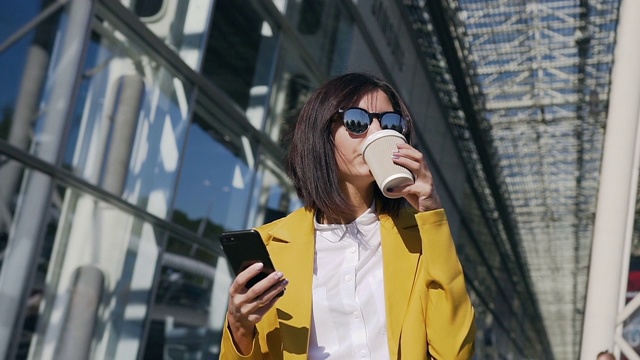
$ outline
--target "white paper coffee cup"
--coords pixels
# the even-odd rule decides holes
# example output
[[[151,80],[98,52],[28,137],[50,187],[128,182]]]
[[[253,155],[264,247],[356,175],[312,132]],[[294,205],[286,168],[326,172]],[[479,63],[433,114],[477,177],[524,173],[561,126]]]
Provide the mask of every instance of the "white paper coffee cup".
[[[413,174],[407,169],[394,163],[392,159],[393,152],[397,150],[397,144],[402,143],[407,143],[405,137],[396,131],[386,129],[374,133],[366,138],[362,147],[362,152],[364,159],[373,175],[378,186],[384,195],[389,198],[397,198],[402,196],[391,191],[396,187],[415,183],[414,182]]]

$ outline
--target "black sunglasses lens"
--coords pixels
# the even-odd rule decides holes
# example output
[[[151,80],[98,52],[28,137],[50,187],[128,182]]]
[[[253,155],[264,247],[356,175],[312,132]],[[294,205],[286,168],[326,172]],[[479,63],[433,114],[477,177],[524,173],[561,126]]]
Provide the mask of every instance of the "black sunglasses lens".
[[[370,121],[369,116],[366,112],[360,109],[352,109],[354,108],[344,111],[343,116],[344,124],[347,130],[352,133],[357,134],[362,134],[366,132],[369,126]]]
[[[394,113],[385,113],[380,120],[381,128],[384,129],[389,129],[394,130],[404,135],[406,128],[406,123],[403,117],[398,114]]]

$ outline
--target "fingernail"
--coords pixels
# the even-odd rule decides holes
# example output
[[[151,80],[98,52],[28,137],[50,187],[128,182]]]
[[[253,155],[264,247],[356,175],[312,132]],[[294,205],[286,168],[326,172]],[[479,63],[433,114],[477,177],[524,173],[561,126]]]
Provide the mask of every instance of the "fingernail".
[[[281,272],[276,272],[275,275],[276,279],[281,279],[283,277],[283,273]]]
[[[395,154],[393,156],[392,154],[392,159],[399,159],[400,156]]]
[[[256,270],[257,271],[261,271],[263,269],[264,265],[263,263],[257,263]]]
[[[282,286],[287,286],[289,284],[289,280],[287,279],[285,279],[282,284],[284,285]]]

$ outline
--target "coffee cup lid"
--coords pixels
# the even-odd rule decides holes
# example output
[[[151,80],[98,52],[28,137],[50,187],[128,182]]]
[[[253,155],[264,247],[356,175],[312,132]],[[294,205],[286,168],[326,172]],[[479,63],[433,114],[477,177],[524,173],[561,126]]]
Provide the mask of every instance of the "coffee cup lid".
[[[378,139],[383,137],[392,136],[400,138],[406,143],[406,138],[400,133],[394,130],[386,129],[384,129],[376,132],[366,138],[362,146],[362,153],[364,153],[367,147],[374,141]]]

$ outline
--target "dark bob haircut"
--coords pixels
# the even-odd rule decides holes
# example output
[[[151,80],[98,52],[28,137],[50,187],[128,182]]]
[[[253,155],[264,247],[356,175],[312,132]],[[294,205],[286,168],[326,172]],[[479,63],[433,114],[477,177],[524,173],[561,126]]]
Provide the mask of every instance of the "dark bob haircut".
[[[398,93],[385,81],[376,75],[361,73],[348,73],[331,79],[322,85],[314,92],[301,110],[289,138],[289,149],[284,160],[285,171],[292,181],[299,197],[307,209],[315,211],[321,218],[338,219],[347,219],[352,206],[339,188],[337,160],[335,154],[335,144],[332,135],[332,128],[339,109],[354,106],[366,95],[379,90],[386,94],[394,110],[400,113],[407,121],[406,139],[411,143],[413,134],[413,123],[406,107]],[[406,205],[404,198],[390,199],[384,196],[377,186],[374,186],[374,198],[379,212],[396,216]]]

